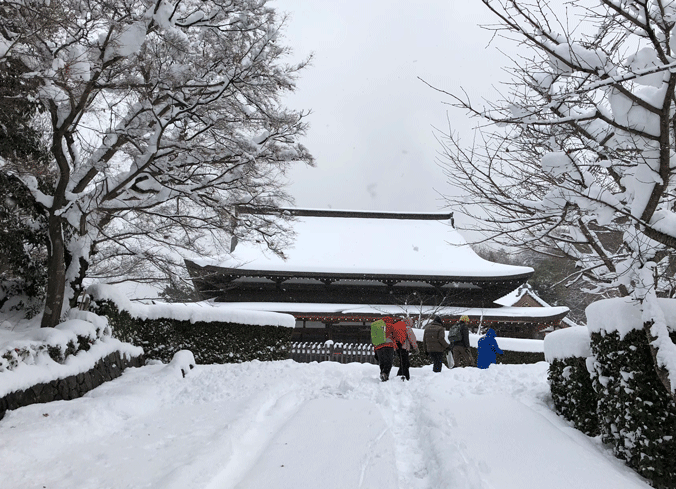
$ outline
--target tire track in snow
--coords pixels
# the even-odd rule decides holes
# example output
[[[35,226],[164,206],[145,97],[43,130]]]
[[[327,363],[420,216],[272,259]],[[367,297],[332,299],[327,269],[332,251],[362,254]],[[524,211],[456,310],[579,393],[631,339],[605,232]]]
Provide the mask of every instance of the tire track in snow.
[[[264,392],[260,392],[260,386],[253,386],[257,392],[249,401],[246,408],[228,430],[227,437],[219,442],[220,446],[217,450],[212,449],[206,458],[200,461],[200,465],[208,467],[219,467],[218,472],[212,476],[205,489],[231,489],[237,486],[247,474],[267,447],[275,435],[295,414],[306,401],[305,389],[298,381],[281,384],[272,384],[267,386]]]

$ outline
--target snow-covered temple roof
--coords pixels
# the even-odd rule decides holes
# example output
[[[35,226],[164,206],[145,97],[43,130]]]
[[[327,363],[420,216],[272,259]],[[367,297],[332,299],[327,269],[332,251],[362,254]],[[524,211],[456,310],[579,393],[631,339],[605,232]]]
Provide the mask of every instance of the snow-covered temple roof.
[[[292,227],[296,235],[293,245],[284,251],[286,260],[251,243],[240,243],[231,255],[214,260],[195,260],[197,264],[245,270],[313,273],[456,277],[501,278],[533,274],[533,268],[493,263],[480,258],[451,224],[451,214],[430,214],[341,211],[319,211],[292,209],[296,219]]]

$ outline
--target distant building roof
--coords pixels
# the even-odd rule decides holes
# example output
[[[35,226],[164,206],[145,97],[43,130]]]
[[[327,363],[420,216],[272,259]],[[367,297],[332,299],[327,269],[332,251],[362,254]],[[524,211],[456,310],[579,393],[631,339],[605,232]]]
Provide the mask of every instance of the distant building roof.
[[[412,276],[427,276],[493,278],[503,278],[532,275],[533,271],[530,267],[505,265],[490,262],[479,257],[451,224],[452,214],[432,213],[414,213],[285,209],[297,219],[292,224],[296,235],[293,246],[284,250],[285,260],[253,243],[240,242],[231,255],[208,260],[194,260],[198,265],[261,271]]]
[[[493,302],[504,307],[515,309],[520,309],[528,307],[538,307],[554,309],[558,309],[561,307],[552,307],[547,302],[540,298],[532,287],[527,282],[510,293]],[[578,326],[575,322],[564,316],[561,321],[568,326]]]
[[[522,305],[525,307],[550,307],[550,305],[539,297],[528,283],[525,283],[520,286],[509,294],[505,295],[494,302],[503,306],[513,306]],[[531,299],[528,302],[524,299]]]

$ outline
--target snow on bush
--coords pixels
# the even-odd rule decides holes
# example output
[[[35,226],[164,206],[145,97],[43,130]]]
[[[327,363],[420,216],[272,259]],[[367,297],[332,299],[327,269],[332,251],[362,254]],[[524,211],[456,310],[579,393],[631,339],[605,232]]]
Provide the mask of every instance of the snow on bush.
[[[237,363],[255,360],[263,361],[282,360],[288,357],[291,336],[295,322],[294,316],[286,314],[231,309],[208,303],[178,304],[155,304],[151,305],[133,304],[113,286],[99,285],[87,289],[93,298],[91,307],[93,311],[108,318],[112,327],[114,336],[122,341],[143,346],[146,359],[154,359],[169,363],[176,352],[187,349],[193,352],[196,361],[201,364],[226,363]]]
[[[174,354],[171,361],[164,369],[164,371],[171,372],[180,372],[183,378],[191,371],[190,370],[194,369],[196,364],[194,356],[192,352],[188,350],[180,350]]]
[[[561,360],[573,357],[587,358],[591,355],[589,330],[585,327],[578,326],[558,330],[550,333],[545,337],[543,345],[544,346],[545,360],[550,363],[556,360]]]
[[[639,305],[626,298],[616,298],[596,302],[587,308],[588,327],[591,333],[591,347],[592,355],[587,362],[598,401],[599,429],[603,442],[611,445],[616,456],[624,460],[641,475],[651,480],[656,487],[674,488],[676,479],[676,459],[673,455],[676,451],[676,404],[656,374],[652,357],[643,326],[643,317]],[[675,324],[676,300],[660,299],[660,306],[663,310],[667,324]]]

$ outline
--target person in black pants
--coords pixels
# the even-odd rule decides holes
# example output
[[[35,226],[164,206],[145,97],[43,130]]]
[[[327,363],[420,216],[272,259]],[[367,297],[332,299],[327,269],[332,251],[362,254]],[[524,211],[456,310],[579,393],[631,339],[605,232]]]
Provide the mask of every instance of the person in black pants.
[[[417,340],[412,329],[413,322],[411,318],[405,318],[402,322],[404,326],[404,338],[403,342],[398,341],[397,344],[400,357],[400,367],[396,375],[402,377],[402,380],[410,380],[410,373],[409,371],[410,367],[409,352],[413,349],[418,350]],[[400,323],[395,323],[395,329],[399,324]]]
[[[423,343],[428,355],[433,363],[433,372],[441,372],[444,352],[449,349],[450,346],[445,337],[446,334],[441,317],[437,315],[433,318],[432,322],[427,325],[424,332]]]
[[[393,365],[394,355],[394,351],[396,347],[396,343],[394,337],[394,331],[393,326],[395,321],[391,316],[382,318],[386,325],[385,331],[386,335],[385,343],[375,346],[375,352],[380,368],[380,379],[384,382],[389,379],[389,375]]]

